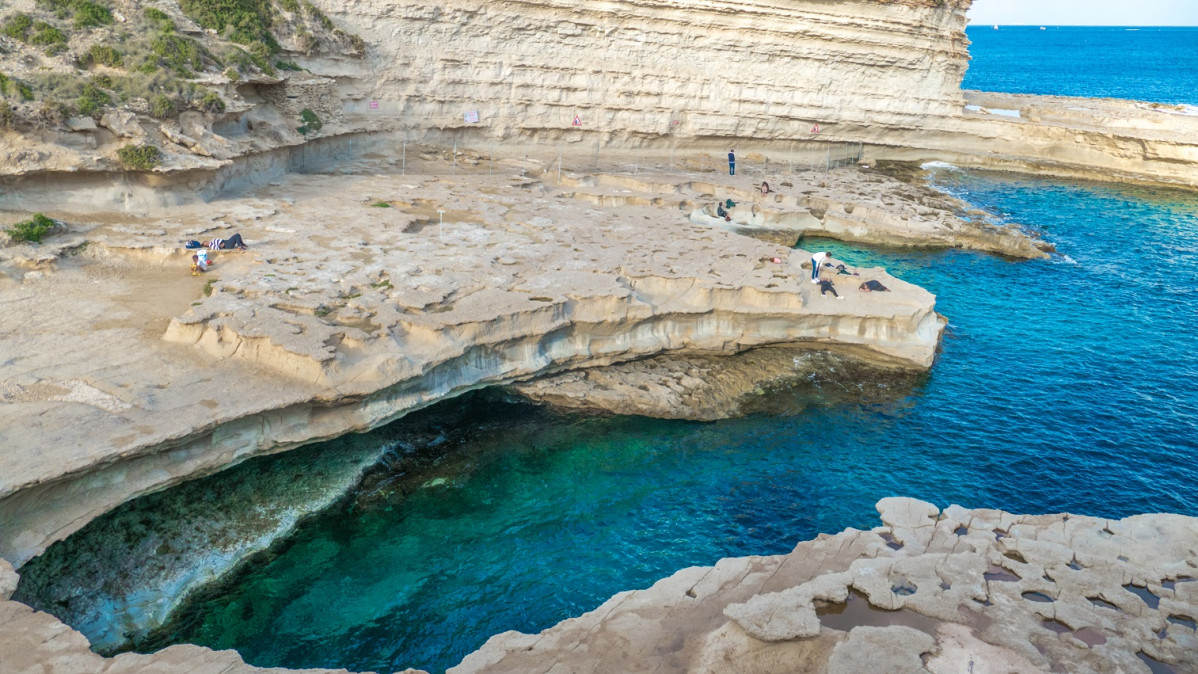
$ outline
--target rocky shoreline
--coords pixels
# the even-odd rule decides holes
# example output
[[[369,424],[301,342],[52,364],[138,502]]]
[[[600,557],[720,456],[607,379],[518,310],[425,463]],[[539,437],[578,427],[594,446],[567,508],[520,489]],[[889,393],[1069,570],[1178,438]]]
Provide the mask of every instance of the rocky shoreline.
[[[646,590],[620,593],[594,611],[535,635],[499,634],[450,672],[527,672],[554,662],[556,667],[617,671],[740,672],[825,671],[832,674],[874,671],[950,673],[965,672],[1183,672],[1198,669],[1198,641],[1193,620],[1198,608],[1198,569],[1193,552],[1198,542],[1198,519],[1174,515],[1142,515],[1115,521],[1067,514],[1032,516],[954,506],[943,509],[914,499],[888,498],[877,504],[884,525],[868,531],[851,530],[801,543],[787,556],[725,559],[713,567],[686,569]]]
[[[1198,519],[1175,515],[1142,515],[1114,521],[1066,514],[1033,516],[951,506],[942,510],[915,499],[889,498],[878,503],[883,525],[868,531],[849,530],[803,542],[787,555],[722,560],[714,567],[685,569],[647,589],[620,593],[596,610],[531,636],[514,632],[496,635],[449,672],[528,672],[552,667],[617,671],[737,672],[826,671],[832,674],[867,671],[986,672],[1186,672],[1198,668],[1198,567],[1193,552],[1198,543]],[[215,652],[195,646],[174,646],[152,655],[124,654],[108,660],[90,651],[85,637],[50,616],[8,599],[18,582],[12,567],[0,559],[0,664],[8,671],[162,671],[181,667],[226,672],[285,672],[246,666],[234,651]]]
[[[868,368],[929,369],[946,322],[930,293],[875,269],[857,271],[892,288],[885,295],[848,292],[840,303],[813,290],[797,240],[809,235],[892,245],[966,248],[1031,260],[1047,257],[1051,245],[1016,227],[997,227],[954,200],[865,167],[881,160],[929,161],[1060,176],[1194,186],[1198,117],[1148,104],[959,91],[969,54],[963,32],[968,2],[847,0],[764,7],[728,0],[702,4],[560,0],[512,5],[453,0],[434,9],[416,0],[317,0],[301,14],[287,10],[279,72],[268,61],[233,71],[199,60],[189,80],[213,91],[160,118],[145,97],[115,104],[122,65],[89,66],[83,55],[122,27],[148,27],[141,3],[121,0],[120,20],[62,37],[65,54],[0,37],[0,63],[20,90],[43,76],[87,78],[94,114],[65,115],[39,88],[0,129],[0,203],[9,224],[41,209],[61,222],[45,243],[0,246],[0,293],[11,320],[0,331],[0,634],[0,671],[123,671],[195,669],[254,672],[236,654],[180,645],[153,655],[96,656],[83,636],[51,616],[10,600],[17,567],[121,504],[265,455],[380,426],[439,400],[496,384],[557,405],[708,419],[749,409],[758,390],[804,374],[800,354],[847,354]],[[676,671],[775,671],[802,662],[831,671],[866,671],[884,662],[913,671],[1145,671],[1195,669],[1195,523],[1190,517],[1147,515],[1114,522],[1065,515],[1030,517],[888,499],[880,529],[820,537],[784,557],[726,560],[712,569],[690,569],[536,636],[500,634],[455,671],[527,671],[552,665],[640,672],[649,662]],[[186,241],[236,233],[252,243],[249,252],[220,252],[206,277],[188,277]],[[170,29],[215,49],[222,38],[168,1]],[[725,176],[720,162],[730,140],[742,145],[742,178]],[[563,147],[589,159],[593,144],[596,170],[562,170]],[[153,148],[153,165],[123,165],[122,149]],[[285,534],[292,513],[283,512],[259,544]],[[832,152],[854,146],[849,168],[831,169]],[[745,54],[724,70],[711,70],[708,56]],[[497,171],[474,149],[502,144]],[[793,170],[803,160],[824,156],[824,172]],[[729,220],[714,217],[713,203],[737,200]],[[180,580],[179,594],[205,579]],[[753,191],[766,178],[775,192]]]

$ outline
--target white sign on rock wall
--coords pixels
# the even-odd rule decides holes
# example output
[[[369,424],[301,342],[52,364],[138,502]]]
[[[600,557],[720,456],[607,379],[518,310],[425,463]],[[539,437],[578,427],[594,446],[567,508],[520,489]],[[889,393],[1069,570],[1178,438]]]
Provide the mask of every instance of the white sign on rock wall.
[[[464,113],[464,122],[470,124],[479,122],[479,113],[476,111],[468,111]]]

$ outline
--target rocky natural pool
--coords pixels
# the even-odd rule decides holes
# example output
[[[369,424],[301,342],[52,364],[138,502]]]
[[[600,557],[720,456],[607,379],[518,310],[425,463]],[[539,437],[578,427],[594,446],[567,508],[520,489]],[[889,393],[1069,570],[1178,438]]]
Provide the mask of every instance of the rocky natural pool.
[[[834,358],[807,385],[775,394],[751,417],[710,423],[557,414],[490,391],[445,403],[378,431],[244,464],[228,472],[129,503],[24,566],[19,599],[61,616],[98,641],[88,615],[169,592],[170,564],[215,569],[202,550],[214,542],[231,551],[244,539],[266,540],[308,511],[296,530],[184,603],[165,627],[148,635],[107,623],[111,647],[130,637],[139,651],[179,642],[237,649],[251,664],[385,670],[417,667],[441,672],[502,630],[537,631],[591,609],[619,591],[643,587],[686,566],[711,564],[722,557],[780,553],[821,532],[874,525],[874,502],[890,494],[1016,512],[1072,512],[1113,518],[1151,511],[1198,515],[1198,396],[1192,384],[1198,371],[1192,328],[1198,320],[1198,195],[1164,190],[1061,182],[938,168],[931,179],[960,198],[1041,232],[1060,252],[1047,262],[1015,262],[980,253],[869,249],[826,241],[801,241],[804,249],[825,248],[852,265],[883,265],[894,275],[932,290],[950,323],[937,364],[928,376],[862,379]]]

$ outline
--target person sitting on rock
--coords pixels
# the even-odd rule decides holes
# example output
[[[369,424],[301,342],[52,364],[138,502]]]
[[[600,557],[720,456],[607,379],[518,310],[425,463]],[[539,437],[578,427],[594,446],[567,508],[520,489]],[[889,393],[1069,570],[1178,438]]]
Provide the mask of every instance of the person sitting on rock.
[[[869,280],[859,285],[859,290],[863,292],[885,292],[890,290],[877,280]]]
[[[208,265],[206,251],[200,251],[204,255],[198,254],[193,254],[192,257],[191,269],[192,275],[199,275],[203,272],[207,271]]]
[[[767,181],[763,181],[761,185],[760,190],[763,195],[769,194],[771,191]]]
[[[210,250],[230,250],[234,249],[241,250],[246,250],[247,247],[239,233],[235,233],[233,236],[227,239],[216,238],[210,241],[207,245]]]
[[[723,204],[717,203],[717,208],[716,212],[718,217],[722,217],[726,222],[731,220],[730,216],[724,208]]]

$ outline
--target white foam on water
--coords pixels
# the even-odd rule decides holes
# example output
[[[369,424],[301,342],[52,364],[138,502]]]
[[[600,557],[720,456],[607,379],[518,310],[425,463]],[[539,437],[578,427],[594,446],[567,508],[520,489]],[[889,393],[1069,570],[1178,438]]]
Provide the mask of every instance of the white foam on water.
[[[986,108],[979,105],[970,104],[965,106],[965,111],[1015,118],[1022,118],[1019,110],[1011,109],[1004,109]]]
[[[1053,259],[1055,261],[1063,264],[1074,265],[1080,264],[1073,258],[1066,254],[1061,254]]]
[[[921,170],[944,169],[959,170],[959,167],[949,163],[941,161],[931,161],[920,165]]]

